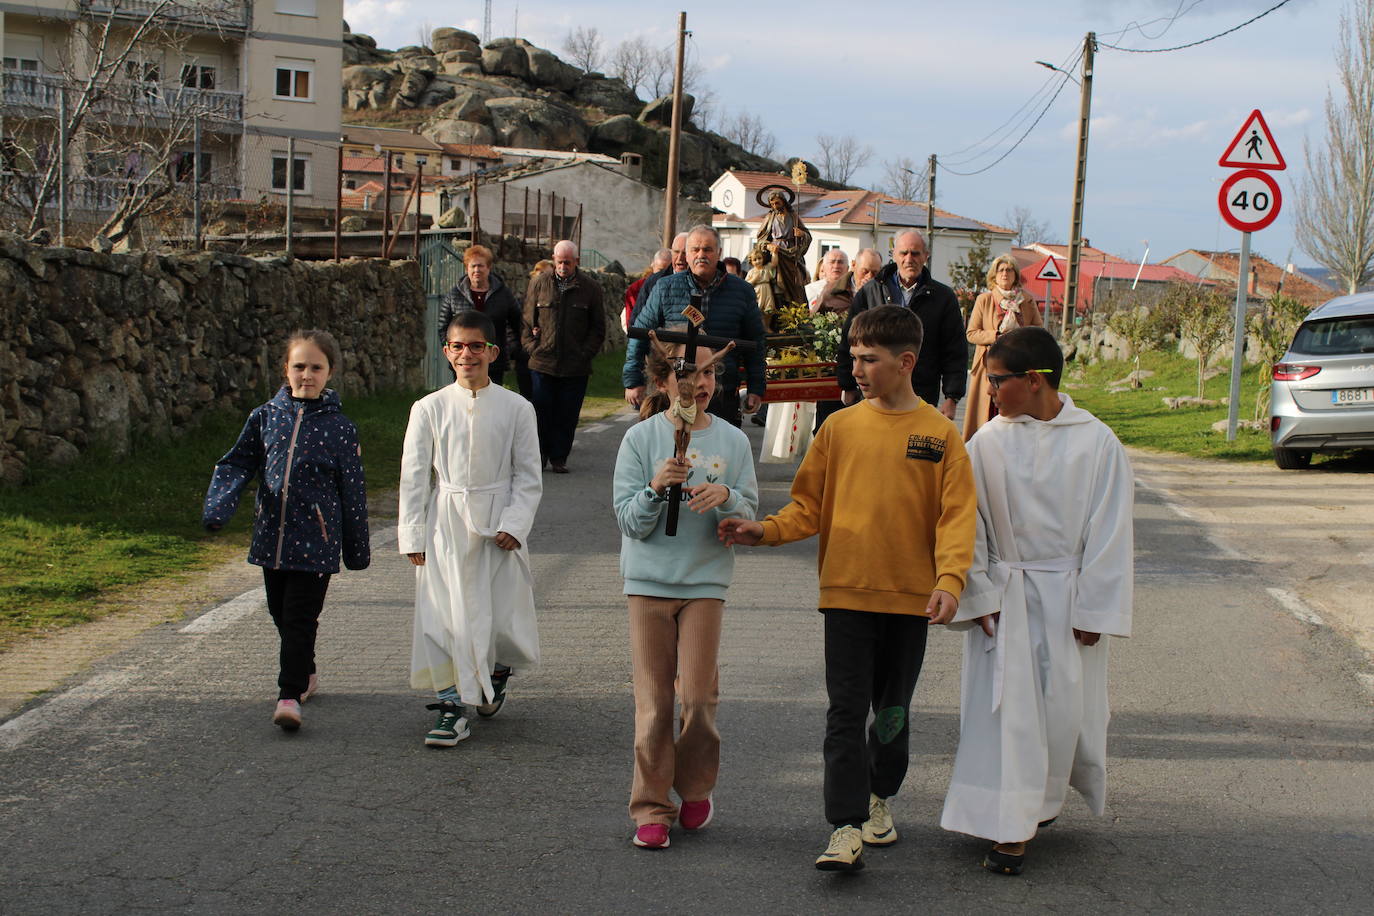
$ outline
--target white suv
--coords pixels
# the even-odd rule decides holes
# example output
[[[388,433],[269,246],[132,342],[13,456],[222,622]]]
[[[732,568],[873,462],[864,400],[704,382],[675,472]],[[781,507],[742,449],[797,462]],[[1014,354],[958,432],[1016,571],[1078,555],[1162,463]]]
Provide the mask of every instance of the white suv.
[[[1374,448],[1374,294],[1359,294],[1335,299],[1312,311],[1301,324],[1287,352],[1274,367],[1271,385],[1271,437],[1274,459],[1279,469],[1307,468],[1315,451],[1336,451],[1359,448]]]

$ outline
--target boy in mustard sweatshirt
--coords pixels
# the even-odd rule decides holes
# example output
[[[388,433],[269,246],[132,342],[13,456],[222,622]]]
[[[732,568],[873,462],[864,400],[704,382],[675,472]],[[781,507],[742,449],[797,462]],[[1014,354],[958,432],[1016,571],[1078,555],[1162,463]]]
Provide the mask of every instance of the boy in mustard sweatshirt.
[[[970,465],[959,431],[940,412],[914,394],[910,382],[922,339],[921,321],[908,309],[885,305],[858,314],[851,324],[848,342],[863,403],[833,414],[822,427],[795,476],[789,505],[761,522],[738,518],[722,520],[717,533],[725,544],[776,546],[819,534],[820,609],[823,614],[828,707],[824,745],[824,794],[826,817],[834,828],[827,849],[815,862],[818,869],[852,872],[863,868],[863,845],[889,845],[898,838],[886,800],[898,791],[908,766],[909,707],[924,656],[928,625],[953,620],[973,555],[977,501]]]

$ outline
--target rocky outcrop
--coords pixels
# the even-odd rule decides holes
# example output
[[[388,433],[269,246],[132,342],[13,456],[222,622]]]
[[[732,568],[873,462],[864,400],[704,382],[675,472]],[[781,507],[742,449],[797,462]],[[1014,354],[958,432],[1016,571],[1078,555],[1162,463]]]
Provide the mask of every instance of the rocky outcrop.
[[[493,144],[535,148],[590,150],[616,156],[633,151],[643,156],[643,179],[662,186],[666,175],[672,107],[670,95],[645,103],[620,79],[578,70],[549,51],[520,38],[496,38],[482,47],[472,33],[452,28],[434,29],[428,46],[411,46],[392,52],[378,50],[370,37],[346,32],[343,103],[348,109],[387,108],[431,113],[419,131],[440,143]],[[695,100],[684,95],[680,170],[683,194],[702,200],[709,199],[709,184],[727,167],[782,172],[782,163],[752,155],[720,135],[700,130],[690,123]]]
[[[12,234],[0,233],[0,292],[7,306],[0,310],[0,479],[17,484],[31,463],[66,464],[93,446],[123,455],[135,437],[176,435],[210,411],[245,409],[263,400],[280,382],[281,347],[290,331],[302,327],[328,328],[341,343],[344,365],[331,384],[349,395],[420,386],[425,302],[418,268],[413,261],[354,260],[336,263],[243,257],[224,253],[107,255],[87,250],[33,247]]]

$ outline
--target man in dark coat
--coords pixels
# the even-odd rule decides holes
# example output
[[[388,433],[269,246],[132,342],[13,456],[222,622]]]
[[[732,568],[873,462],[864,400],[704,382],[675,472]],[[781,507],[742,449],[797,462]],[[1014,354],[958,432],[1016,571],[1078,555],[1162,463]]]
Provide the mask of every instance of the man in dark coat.
[[[682,312],[690,305],[692,292],[700,292],[705,322],[701,331],[706,335],[755,341],[756,348],[741,357],[737,350],[727,354],[723,362],[724,369],[717,386],[717,395],[708,409],[717,416],[739,426],[741,421],[738,392],[743,364],[748,388],[746,408],[751,412],[757,409],[765,391],[765,365],[764,326],[753,288],[743,279],[727,272],[720,265],[721,246],[718,233],[710,226],[698,225],[689,231],[686,241],[688,270],[661,279],[635,319],[634,326],[649,329],[666,327],[686,321]],[[622,375],[627,401],[637,408],[645,394],[644,361],[648,351],[648,341],[630,339]]]
[[[891,304],[910,308],[921,319],[924,335],[912,380],[914,393],[953,420],[958,400],[966,393],[968,352],[963,320],[956,296],[951,288],[933,279],[926,265],[929,250],[924,236],[916,230],[905,230],[894,238],[894,260],[856,293],[843,330],[842,340],[847,341],[850,323],[858,313],[872,307]],[[845,404],[856,404],[860,398],[852,372],[852,360],[847,346],[842,344],[837,361],[837,376]]]
[[[566,240],[558,242],[553,251],[554,270],[534,277],[525,297],[522,339],[529,358],[541,456],[553,473],[568,473],[567,463],[592,367],[592,362],[605,340],[605,319],[599,282],[578,269],[579,253],[575,244]]]

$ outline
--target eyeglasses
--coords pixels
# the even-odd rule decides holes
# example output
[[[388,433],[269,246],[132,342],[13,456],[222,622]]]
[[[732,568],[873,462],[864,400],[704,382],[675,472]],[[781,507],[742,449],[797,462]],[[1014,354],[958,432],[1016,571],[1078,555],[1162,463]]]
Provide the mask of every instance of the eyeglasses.
[[[475,354],[479,354],[485,350],[490,344],[485,341],[475,341],[471,342],[455,341],[446,341],[444,345],[446,349],[448,349],[456,353],[460,353],[465,350],[469,351]]]
[[[1035,369],[1026,371],[1001,374],[987,374],[986,379],[989,385],[992,390],[998,390],[1003,382],[1009,379],[1029,376],[1033,373],[1051,374],[1056,370],[1048,369]]]

